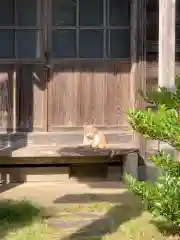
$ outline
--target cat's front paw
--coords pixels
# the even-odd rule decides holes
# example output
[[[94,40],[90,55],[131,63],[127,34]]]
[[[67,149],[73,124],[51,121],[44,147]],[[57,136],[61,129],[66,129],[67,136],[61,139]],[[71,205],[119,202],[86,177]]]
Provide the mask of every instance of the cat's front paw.
[[[96,149],[94,148],[98,148],[98,145],[94,145],[93,143],[92,148]]]

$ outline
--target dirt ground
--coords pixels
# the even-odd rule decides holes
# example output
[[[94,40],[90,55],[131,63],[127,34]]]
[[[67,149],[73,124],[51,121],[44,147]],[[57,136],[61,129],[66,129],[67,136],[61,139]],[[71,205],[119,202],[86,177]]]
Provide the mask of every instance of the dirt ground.
[[[18,185],[14,184],[7,185],[6,187],[0,187],[0,200],[7,199],[20,200],[25,199],[33,201],[38,203],[42,205],[50,205],[59,203],[63,203],[63,199],[67,199],[65,203],[77,203],[78,201],[82,202],[84,199],[77,199],[78,194],[80,196],[90,194],[94,194],[98,197],[99,195],[100,201],[105,195],[109,203],[110,202],[113,201],[114,195],[117,198],[123,193],[127,191],[127,190],[123,184],[119,182],[106,182],[108,181],[100,182],[95,182],[81,183],[73,181],[69,183],[27,183]]]

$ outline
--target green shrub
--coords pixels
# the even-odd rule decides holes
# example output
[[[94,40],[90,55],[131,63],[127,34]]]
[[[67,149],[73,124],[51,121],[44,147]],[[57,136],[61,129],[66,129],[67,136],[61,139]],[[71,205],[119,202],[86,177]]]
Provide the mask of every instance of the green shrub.
[[[140,197],[146,209],[156,217],[162,217],[173,224],[175,226],[180,226],[180,163],[164,152],[159,152],[150,158],[156,166],[162,170],[153,183],[147,182],[141,182],[137,180],[130,175],[126,174],[125,179],[129,189],[136,195]],[[180,111],[179,113],[180,105],[180,79],[176,78],[176,92],[171,92],[164,88],[158,90],[154,90],[149,94],[140,93],[144,100],[154,104],[157,106],[157,111],[149,110],[137,110],[139,109],[128,110],[127,116],[129,122],[134,130],[143,135],[145,138],[150,139],[163,141],[168,143],[179,151],[180,149]]]

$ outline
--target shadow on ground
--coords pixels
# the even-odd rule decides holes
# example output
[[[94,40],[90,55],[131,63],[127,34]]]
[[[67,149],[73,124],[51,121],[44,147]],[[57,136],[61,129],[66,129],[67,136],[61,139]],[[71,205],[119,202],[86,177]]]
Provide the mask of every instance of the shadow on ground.
[[[0,184],[0,193],[2,193],[6,191],[8,191],[21,185],[21,183],[17,184],[13,184],[12,183],[8,184]]]
[[[116,232],[119,227],[124,223],[132,219],[134,219],[140,216],[142,212],[142,207],[138,200],[134,197],[128,192],[125,192],[121,194],[90,194],[68,195],[54,201],[62,204],[66,203],[73,204],[71,203],[79,204],[94,203],[98,202],[102,203],[103,202],[112,203],[112,205],[107,212],[103,214],[96,219],[84,226],[80,228],[70,235],[59,239],[64,240],[74,240],[95,239],[100,240],[104,236],[108,234],[112,234]],[[95,213],[97,212],[92,212]]]
[[[137,217],[141,214],[139,209],[136,211],[131,208],[130,209],[128,205],[118,205],[113,207],[104,215],[104,216],[94,221],[90,224],[77,230],[75,233],[73,233],[69,236],[63,238],[62,240],[78,240],[87,238],[88,239],[91,237],[98,237],[98,239],[100,239],[104,236],[108,234],[112,234],[115,233],[120,226],[121,224]]]
[[[121,181],[117,180],[111,181],[102,180],[98,179],[97,180],[92,179],[88,181],[89,180],[81,179],[77,179],[77,180],[80,184],[84,184],[91,188],[92,189],[99,189],[97,188],[102,189],[122,189],[126,188],[125,184]]]
[[[62,197],[55,199],[54,202],[56,204],[87,204],[95,202],[103,203],[108,202],[106,203],[119,204],[123,204],[121,203],[132,205],[132,201],[134,206],[134,204],[137,204],[137,206],[139,202],[137,198],[133,196],[130,192],[126,191],[122,192],[124,193],[96,193],[70,194],[65,195]]]
[[[33,222],[41,217],[43,213],[43,208],[37,206],[27,201],[23,201],[5,200],[1,200],[0,203],[0,239],[4,239],[8,234],[9,232],[13,231],[13,232],[20,228],[22,228],[26,226],[31,225]]]

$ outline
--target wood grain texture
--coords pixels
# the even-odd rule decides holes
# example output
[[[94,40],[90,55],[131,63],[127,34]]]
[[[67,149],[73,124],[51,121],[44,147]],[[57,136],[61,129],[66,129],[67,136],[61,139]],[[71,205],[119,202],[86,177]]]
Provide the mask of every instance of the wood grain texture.
[[[44,164],[50,165],[55,164],[86,163],[90,162],[91,163],[95,162],[100,163],[105,161],[106,163],[117,162],[120,160],[117,156],[125,156],[130,153],[137,152],[137,149],[132,145],[123,145],[122,147],[116,146],[112,146],[107,149],[94,149],[90,151],[81,147],[56,147],[52,149],[51,146],[51,151],[46,147],[39,146],[38,148],[27,147],[13,152],[13,154],[9,157],[8,155],[4,155],[3,158],[0,158],[0,167],[7,165],[11,165],[12,166],[17,164],[21,166],[31,164],[37,165]],[[13,162],[11,161],[13,156]]]
[[[136,92],[135,94],[136,88],[136,81],[138,74],[138,67],[137,69],[138,63],[137,65],[138,57],[138,51],[137,47],[138,35],[138,27],[137,23],[138,13],[138,2],[137,0],[133,0],[131,3],[131,83],[130,87],[131,91],[131,96],[132,106],[135,107],[136,101]]]
[[[93,123],[100,126],[110,126],[126,124],[125,113],[126,109],[131,106],[130,89],[130,62],[104,60],[82,61],[75,60],[73,61],[67,61],[55,66],[54,67],[52,77],[49,84],[50,88],[48,97],[49,101],[49,130],[57,130],[60,126],[69,127],[81,126],[84,124],[91,124]]]
[[[20,131],[46,131],[47,129],[47,99],[46,82],[46,78],[43,65],[21,65],[17,74],[17,80],[19,83],[19,104],[18,102],[19,108],[19,124]]]
[[[146,72],[147,78],[158,78],[158,61],[147,61],[147,65]],[[180,75],[180,61],[176,61],[175,66],[175,73],[176,75]]]
[[[147,66],[146,71],[147,81],[146,79],[147,85],[146,83],[147,87],[147,91],[151,91],[152,89],[153,88],[158,86],[158,61],[147,61]],[[180,62],[178,61],[176,61],[175,64],[175,75],[180,75]]]
[[[140,109],[144,109],[145,108],[145,104],[140,97],[138,93],[138,90],[142,89],[145,93],[146,89],[146,1],[142,0],[138,1],[137,0],[133,0],[132,2],[131,13],[131,59],[132,63],[131,74],[131,85],[133,100],[132,98],[134,108]],[[133,138],[133,139],[136,145],[140,151],[140,155],[141,155],[143,159],[145,155],[145,139],[135,132],[134,131]]]
[[[0,65],[0,132],[7,132],[12,131],[13,125],[13,98],[12,94],[13,90],[13,80],[14,66],[12,65]]]
[[[169,0],[167,1],[163,0],[159,0],[159,56],[158,81],[158,85],[162,87],[166,87],[170,89],[174,89],[175,87],[175,30],[176,20],[175,22],[176,16],[176,0]]]

